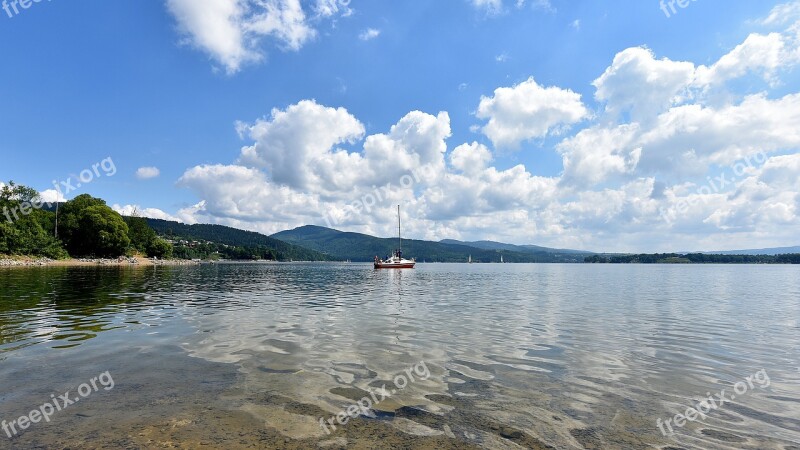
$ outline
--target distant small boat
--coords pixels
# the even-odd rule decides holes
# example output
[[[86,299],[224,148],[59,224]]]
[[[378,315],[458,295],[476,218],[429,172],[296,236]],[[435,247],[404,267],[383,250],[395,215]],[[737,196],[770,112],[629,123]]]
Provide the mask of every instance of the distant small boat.
[[[398,204],[398,231],[399,247],[393,252],[392,256],[385,259],[381,259],[377,256],[375,256],[374,263],[374,269],[395,269],[414,268],[416,261],[413,259],[403,259],[400,216],[400,208]]]
[[[472,255],[469,255],[468,262],[470,264],[474,263],[473,262],[471,256]]]
[[[501,254],[500,263],[504,263],[503,256],[503,254],[502,256]]]

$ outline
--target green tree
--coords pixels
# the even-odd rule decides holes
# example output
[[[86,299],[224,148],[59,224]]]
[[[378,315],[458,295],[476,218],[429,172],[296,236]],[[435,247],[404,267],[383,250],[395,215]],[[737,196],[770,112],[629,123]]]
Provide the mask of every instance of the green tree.
[[[42,256],[53,258],[64,258],[68,256],[62,245],[53,235],[54,214],[40,209],[41,203],[39,194],[36,190],[26,186],[16,184],[12,181],[0,188],[0,210],[3,214],[0,218],[0,253],[21,255]]]
[[[103,200],[94,198],[87,194],[83,194],[66,203],[62,209],[61,217],[60,234],[69,253],[74,256],[86,256],[113,257],[125,254],[131,242],[128,236],[128,227],[120,215],[107,206]]]
[[[0,189],[0,208],[9,207],[18,207],[20,203],[27,201],[30,202],[39,197],[39,193],[35,189],[22,185],[18,185],[13,181],[11,181]]]
[[[162,259],[168,258],[172,258],[173,254],[173,245],[169,242],[160,238],[156,238],[151,241],[146,250],[146,252],[149,257],[156,257]]]
[[[132,247],[140,252],[149,254],[148,250],[157,238],[155,231],[149,226],[146,219],[138,216],[132,216],[130,217],[125,217],[124,220],[128,227],[128,235],[130,239]]]

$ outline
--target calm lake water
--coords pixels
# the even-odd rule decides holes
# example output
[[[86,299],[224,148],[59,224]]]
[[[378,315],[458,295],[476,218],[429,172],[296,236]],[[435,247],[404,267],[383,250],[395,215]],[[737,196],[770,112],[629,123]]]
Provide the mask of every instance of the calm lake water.
[[[367,448],[705,448],[800,449],[800,266],[423,264],[410,271],[377,271],[363,264],[225,264],[190,267],[111,268],[41,268],[0,270],[0,420],[16,420],[65,393],[80,400],[27,427],[11,438],[0,429],[0,448]],[[383,385],[389,397],[340,426],[334,416],[364,398],[379,400]],[[674,416],[696,405],[708,413],[677,427]],[[726,396],[725,404],[699,401]],[[669,419],[673,434],[662,423]]]

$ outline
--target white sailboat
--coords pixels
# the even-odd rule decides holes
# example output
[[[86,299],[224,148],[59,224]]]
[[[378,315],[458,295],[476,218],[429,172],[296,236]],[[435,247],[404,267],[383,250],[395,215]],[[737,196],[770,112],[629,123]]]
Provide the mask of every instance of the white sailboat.
[[[400,211],[400,207],[398,204],[398,231],[399,247],[393,253],[393,255],[385,260],[381,259],[377,256],[375,256],[374,263],[374,269],[395,268],[399,269],[408,268],[414,268],[416,262],[413,258],[409,260],[402,257],[402,243],[401,232]]]

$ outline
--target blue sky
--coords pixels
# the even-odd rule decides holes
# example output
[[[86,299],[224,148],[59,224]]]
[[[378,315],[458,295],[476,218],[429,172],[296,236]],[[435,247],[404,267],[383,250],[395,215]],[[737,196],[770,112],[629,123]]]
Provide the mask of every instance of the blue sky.
[[[32,4],[11,17],[0,9],[0,39],[4,42],[0,70],[0,180],[13,180],[43,191],[110,156],[118,172],[96,179],[66,196],[90,193],[125,211],[134,205],[151,216],[220,223],[269,233],[309,223],[385,235],[390,233],[390,206],[401,202],[412,235],[421,238],[491,239],[612,251],[731,248],[793,244],[800,204],[795,184],[777,184],[786,177],[764,173],[769,168],[794,174],[798,145],[781,124],[746,120],[732,129],[762,126],[775,130],[774,136],[746,135],[736,142],[775,141],[752,146],[721,143],[702,149],[719,136],[693,133],[666,143],[652,140],[674,116],[685,119],[693,107],[735,122],[752,108],[767,117],[779,110],[793,118],[797,88],[797,3],[697,0],[667,17],[657,1],[460,0],[425,2],[255,0],[71,2],[52,0]],[[733,185],[676,214],[680,202],[743,157],[758,151],[766,155]],[[390,129],[414,110],[427,115],[408,118],[418,140],[383,142],[368,156],[370,136],[390,136]],[[388,182],[392,191],[369,212],[354,205]],[[333,117],[336,110],[341,118],[309,135],[308,117]],[[612,64],[621,53],[641,69],[623,76]],[[399,177],[416,169],[424,175],[410,188],[400,186]],[[423,135],[420,125],[438,117],[439,134]],[[597,80],[609,69],[606,97],[598,98]],[[686,81],[660,85],[658,81],[689,70]],[[157,167],[156,177],[137,177],[138,168]],[[690,151],[693,159],[678,163],[662,146],[683,157]],[[275,173],[279,163],[302,173],[293,175]],[[326,143],[320,148],[294,148],[294,142]],[[640,116],[635,112],[663,100],[668,102]],[[640,132],[636,137],[618,135],[634,124]],[[727,54],[741,71],[719,64]],[[500,102],[499,88],[509,89],[509,103]],[[746,190],[766,183],[771,194]],[[252,147],[251,158],[243,157],[242,147]],[[604,131],[615,135],[608,141],[597,137]],[[478,164],[469,170],[455,159]],[[718,134],[730,137],[730,129],[719,127]],[[631,148],[615,148],[628,138]],[[760,198],[761,206],[741,198]],[[651,97],[666,89],[665,99]],[[539,105],[533,114],[524,105]],[[747,102],[753,94],[765,100]],[[272,111],[288,113],[278,120]],[[494,135],[486,126],[497,123]]]

